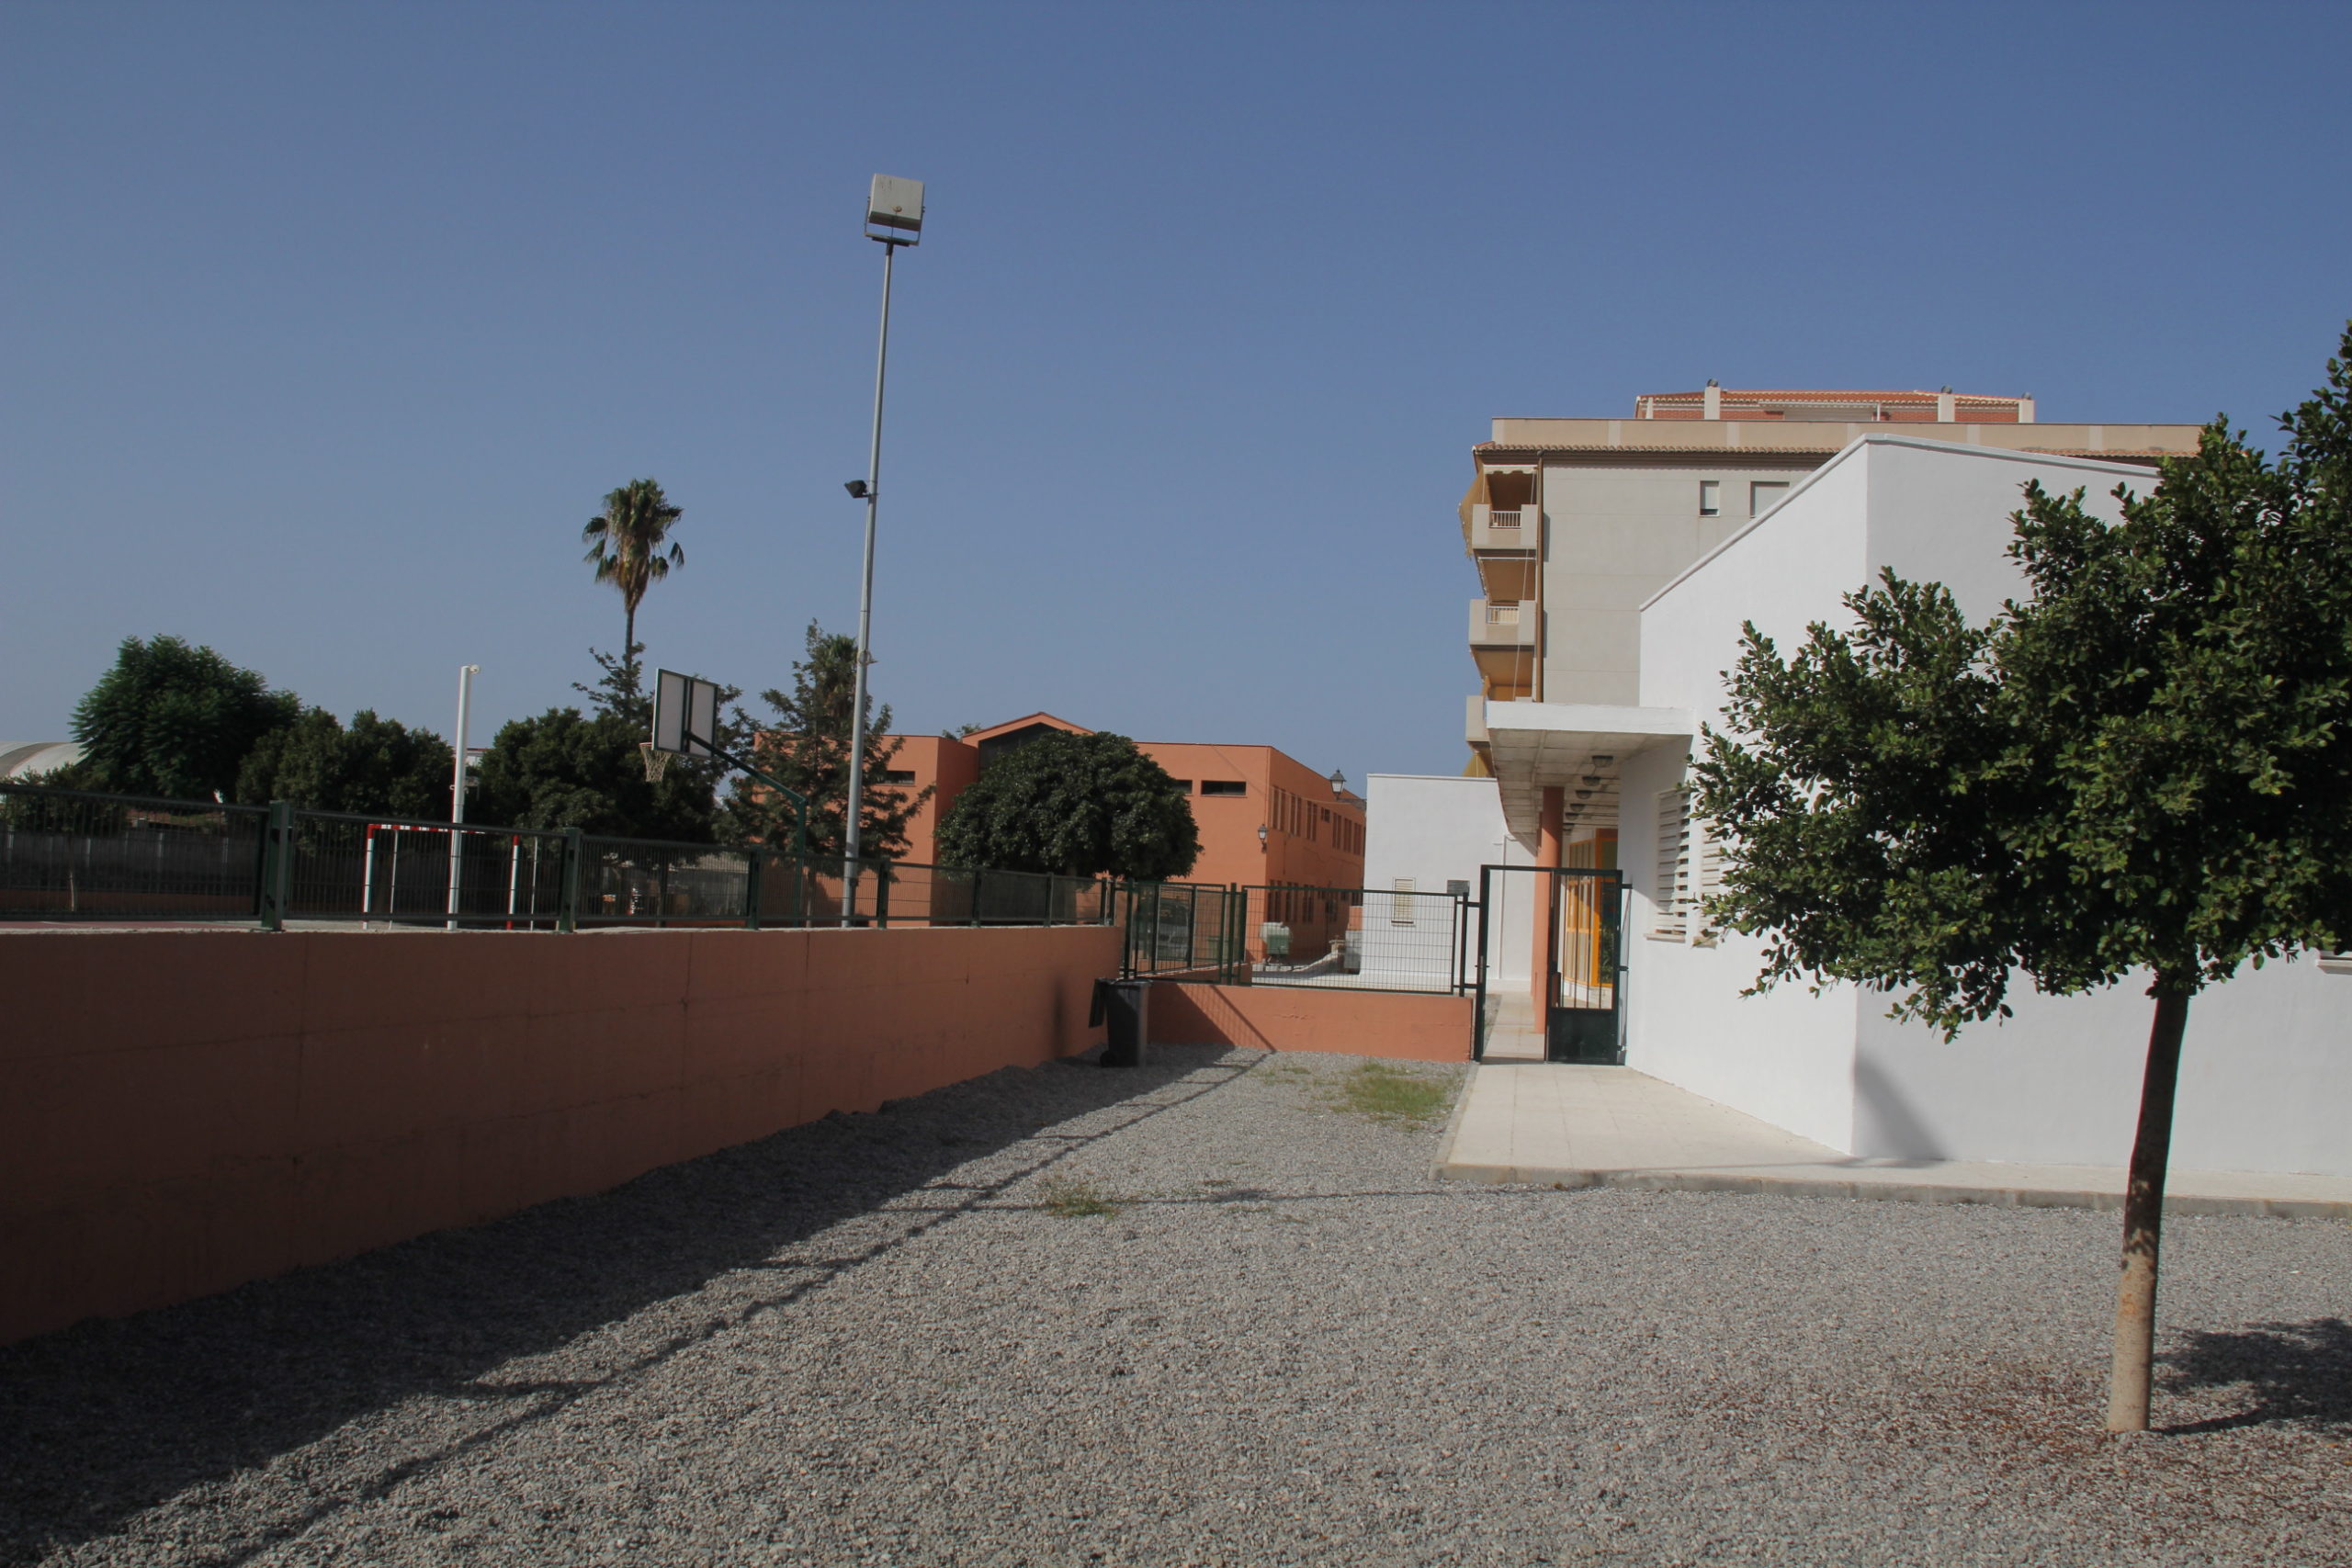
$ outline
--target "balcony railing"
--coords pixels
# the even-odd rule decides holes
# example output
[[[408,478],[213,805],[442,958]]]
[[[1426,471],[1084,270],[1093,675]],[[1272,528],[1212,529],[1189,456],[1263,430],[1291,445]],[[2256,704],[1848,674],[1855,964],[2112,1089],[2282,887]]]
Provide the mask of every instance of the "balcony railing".
[[[1520,604],[1476,599],[1470,602],[1469,641],[1474,648],[1528,648],[1532,646],[1532,614]]]
[[[1540,515],[1532,508],[1498,510],[1480,504],[1470,506],[1466,539],[1472,553],[1489,552],[1519,553],[1533,548]]]

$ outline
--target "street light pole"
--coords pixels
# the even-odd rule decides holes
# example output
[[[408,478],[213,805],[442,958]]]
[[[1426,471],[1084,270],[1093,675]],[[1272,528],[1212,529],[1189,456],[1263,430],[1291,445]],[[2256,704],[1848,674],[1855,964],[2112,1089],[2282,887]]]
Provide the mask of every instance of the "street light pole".
[[[867,479],[847,487],[853,496],[863,497],[866,506],[861,591],[854,681],[853,724],[845,820],[843,924],[854,923],[864,791],[873,581],[878,512],[878,490],[891,294],[896,250],[918,243],[923,208],[923,183],[878,175],[873,180],[866,220],[866,237],[885,245],[885,267]]]

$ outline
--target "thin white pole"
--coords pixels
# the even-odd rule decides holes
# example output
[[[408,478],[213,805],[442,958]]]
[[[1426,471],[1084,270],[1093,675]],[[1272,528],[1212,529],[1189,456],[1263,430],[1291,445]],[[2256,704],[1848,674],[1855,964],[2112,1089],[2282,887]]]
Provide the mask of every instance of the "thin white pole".
[[[458,827],[465,820],[465,802],[468,782],[468,744],[471,681],[481,667],[469,663],[460,667],[456,730],[447,912],[449,918],[446,929],[453,931],[459,929],[458,919],[461,886],[461,836]]]
[[[878,488],[891,289],[897,243],[885,242],[886,257],[866,496],[867,505],[853,702],[853,725],[845,829],[843,925],[854,924],[856,899],[857,864],[861,851],[861,810],[865,780],[865,710],[870,654],[871,609],[878,504]]]

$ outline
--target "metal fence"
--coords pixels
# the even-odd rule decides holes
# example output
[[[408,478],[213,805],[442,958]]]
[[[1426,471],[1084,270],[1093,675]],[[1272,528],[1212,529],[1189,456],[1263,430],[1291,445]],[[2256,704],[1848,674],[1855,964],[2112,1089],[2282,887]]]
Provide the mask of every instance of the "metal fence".
[[[1241,964],[1239,895],[1227,888],[822,857],[801,858],[764,847],[697,844],[311,810],[279,802],[266,807],[135,798],[0,782],[0,920],[254,921],[275,930],[290,921],[562,931],[611,926],[875,927],[1126,925],[1125,974],[1212,971],[1231,979]]]
[[[0,784],[0,918],[19,919],[252,919],[255,911],[267,808],[121,796]]]
[[[1254,985],[1455,993],[1469,989],[1468,900],[1464,894],[1272,885],[1245,888],[1244,941]]]
[[[1243,938],[1245,895],[1239,889],[1211,885],[1124,883],[1110,887],[1114,921],[1125,927],[1126,942],[1123,972],[1130,976],[1189,976],[1229,983],[1239,978],[1249,960]]]

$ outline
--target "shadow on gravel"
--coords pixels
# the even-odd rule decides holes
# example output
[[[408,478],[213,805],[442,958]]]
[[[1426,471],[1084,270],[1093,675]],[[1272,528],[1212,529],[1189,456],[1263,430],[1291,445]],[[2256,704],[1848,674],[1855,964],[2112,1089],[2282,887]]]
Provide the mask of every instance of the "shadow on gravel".
[[[2159,1358],[2166,1365],[2166,1383],[2173,1392],[2245,1386],[2252,1406],[2236,1414],[2165,1428],[2169,1435],[2188,1436],[2274,1424],[2335,1431],[2352,1429],[2352,1323],[2333,1316],[2298,1324],[2271,1324],[2239,1332],[2192,1331],[2186,1348]]]
[[[484,1412],[461,1437],[390,1462],[364,1487],[324,1500],[211,1562],[241,1562],[329,1512],[368,1498],[761,1312],[807,1294],[1126,1126],[1221,1088],[1257,1064],[1223,1066],[1221,1049],[1162,1048],[1146,1067],[1106,1073],[1089,1057],[992,1075],[860,1115],[839,1114],[684,1164],[661,1168],[604,1195],[556,1201],[481,1226],[448,1231],[125,1320],[96,1321],[0,1351],[0,1562],[22,1562],[102,1533],[129,1515],[189,1487],[270,1461],[405,1398],[442,1395]],[[610,1355],[595,1373],[570,1381],[483,1376],[514,1359],[551,1350],[733,1271],[741,1284]],[[793,1245],[831,1225],[888,1207],[899,1223],[851,1257],[794,1257]],[[1037,1139],[1012,1168],[979,1184],[934,1185],[956,1167]],[[1053,1125],[1128,1103],[1135,1112],[1090,1133],[1038,1134]],[[941,1201],[910,1206],[896,1201],[929,1186]]]

